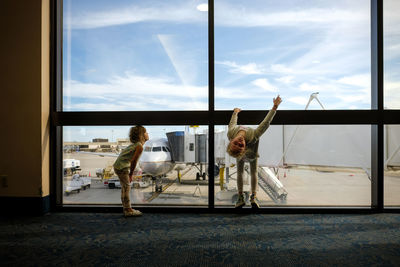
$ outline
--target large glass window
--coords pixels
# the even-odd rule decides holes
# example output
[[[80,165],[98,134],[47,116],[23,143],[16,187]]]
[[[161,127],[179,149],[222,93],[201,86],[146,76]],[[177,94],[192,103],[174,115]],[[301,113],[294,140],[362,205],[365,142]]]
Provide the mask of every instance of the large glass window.
[[[208,92],[207,5],[204,6],[203,1],[186,1],[182,0],[166,1],[160,0],[144,1],[108,0],[97,1],[65,0],[63,14],[63,111],[116,111],[139,110],[145,111],[162,110],[206,110],[208,106]]]
[[[272,125],[260,139],[258,151],[258,191],[257,196],[261,205],[266,206],[371,206],[371,146],[371,127],[366,125]],[[226,126],[221,126],[219,131],[216,135],[216,161],[222,169],[220,179],[216,179],[216,205],[233,206],[238,197],[237,186],[237,161],[226,153],[226,148],[228,141],[226,134]],[[243,188],[247,201],[251,192],[251,163],[244,162]]]
[[[272,106],[272,99],[279,94],[283,100],[271,126],[259,141],[258,198],[262,207],[370,207],[381,210],[383,206],[399,206],[397,175],[398,155],[396,111],[381,110],[383,94],[385,109],[398,109],[398,24],[397,11],[400,7],[396,0],[384,0],[384,73],[381,65],[381,1],[360,0],[348,1],[309,0],[256,1],[230,0],[208,1],[204,0],[142,1],[133,0],[95,1],[65,0],[54,3],[59,15],[53,42],[64,40],[53,47],[53,55],[58,63],[52,85],[58,90],[52,106],[54,152],[58,167],[62,160],[62,168],[55,168],[56,205],[121,205],[118,179],[112,166],[121,151],[129,145],[128,134],[130,125],[145,124],[151,138],[145,145],[132,186],[132,204],[136,206],[163,206],[232,207],[237,197],[237,161],[227,154],[227,127],[233,107],[242,108],[239,123],[253,128]],[[247,201],[251,191],[250,166],[245,162],[243,183]],[[149,168],[162,162],[165,168],[156,173]],[[372,81],[380,81],[384,74],[385,91],[378,82],[371,87]]]
[[[131,185],[131,202],[135,205],[147,205],[156,206],[160,205],[203,206],[208,204],[208,134],[207,127],[173,126],[146,126],[150,139],[144,144],[144,148],[134,175],[134,179]],[[63,158],[63,204],[90,204],[121,205],[121,185],[113,165],[120,153],[131,144],[128,137],[130,127],[86,127],[74,126],[72,127],[64,127]]]
[[[390,109],[400,109],[400,19],[399,15],[400,9],[400,2],[396,0],[383,0],[384,6],[384,79],[385,77],[384,84],[385,108]]]
[[[384,200],[385,206],[400,206],[400,147],[400,125],[385,125],[385,139],[384,146],[385,150],[384,163],[385,170],[384,183]]]
[[[345,1],[292,1],[258,0],[250,2],[241,0],[222,0],[215,2],[215,98],[216,109],[230,109],[236,106],[245,109],[266,109],[270,99],[279,93],[285,101],[281,104],[283,109],[305,109],[312,93],[319,93],[319,97],[325,109],[370,109],[371,101],[370,90],[370,0]],[[312,102],[308,109],[321,109],[317,102]]]

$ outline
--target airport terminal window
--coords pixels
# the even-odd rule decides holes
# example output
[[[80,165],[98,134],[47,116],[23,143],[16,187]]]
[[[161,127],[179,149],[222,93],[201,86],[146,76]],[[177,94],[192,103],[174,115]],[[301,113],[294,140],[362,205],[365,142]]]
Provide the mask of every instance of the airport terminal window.
[[[400,109],[400,35],[400,19],[399,15],[400,9],[400,2],[396,0],[384,0],[384,67],[385,81],[384,85],[385,105],[385,109]]]
[[[371,109],[370,62],[370,0],[342,1],[297,1],[287,0],[283,1],[263,0],[252,1],[250,6],[246,0],[222,0],[215,3],[215,107],[220,110],[231,110],[234,106],[244,109],[263,110],[269,107],[270,99],[279,93],[284,100],[280,109],[303,110],[306,106],[310,109],[321,109],[321,105],[316,100],[308,104],[313,93],[319,93],[319,98],[325,109]]]
[[[335,1],[255,0],[250,4],[242,0],[201,1],[152,1],[151,5],[145,1],[97,1],[94,6],[86,0],[54,1],[56,29],[52,51],[56,69],[51,83],[58,91],[52,100],[53,142],[57,167],[62,162],[62,167],[52,171],[55,178],[56,205],[93,205],[120,206],[120,192],[112,165],[119,153],[128,146],[127,135],[130,125],[143,124],[148,128],[151,140],[145,146],[141,159],[143,168],[137,170],[132,193],[132,203],[136,206],[233,207],[235,197],[236,161],[226,153],[226,129],[233,107],[240,107],[243,111],[239,124],[255,125],[272,106],[272,100],[278,93],[284,99],[270,128],[260,141],[260,170],[259,199],[262,207],[323,207],[370,207],[382,210],[381,205],[399,206],[396,172],[397,162],[396,126],[400,122],[391,116],[397,112],[382,109],[397,109],[398,59],[397,0],[384,0],[385,73],[380,63],[380,23],[377,18],[382,2],[373,0]],[[143,162],[144,157],[169,154],[170,164],[157,175],[150,170],[154,162]],[[380,149],[384,123],[385,153]],[[384,73],[385,93],[379,81]],[[380,161],[384,156],[386,161],[384,174]],[[271,189],[270,181],[282,186]],[[209,178],[209,168],[215,176]]]
[[[135,1],[116,0],[112,1],[96,1],[95,6],[92,1],[82,0],[63,0],[63,111],[115,111],[144,110],[148,111],[159,110],[208,110],[208,83],[207,14],[202,1],[171,0]]]
[[[206,143],[207,127],[202,126],[195,130],[188,126],[146,126],[150,139],[146,142],[135,173],[135,178],[132,184],[131,201],[133,205],[144,206],[148,205],[153,206],[204,206],[208,204],[208,176],[207,147]],[[120,205],[120,185],[118,177],[113,168],[113,164],[122,150],[130,145],[128,135],[130,127],[124,126],[107,126],[102,127],[94,126],[68,126],[63,129],[64,134],[63,151],[63,204],[72,205],[90,204],[95,205]],[[194,151],[189,151],[188,142],[192,140],[196,140],[196,145]]]
[[[384,165],[385,174],[384,179],[384,200],[385,206],[391,207],[396,206],[400,206],[400,146],[400,125],[385,125],[384,129],[385,131],[385,139],[384,146],[385,148]]]
[[[371,168],[371,127],[367,125],[271,125],[259,140],[258,177],[258,188],[257,197],[261,206],[371,206],[371,182],[370,178]],[[226,126],[219,126],[220,130],[216,134],[216,147],[215,156],[216,164],[222,169],[219,178],[215,180],[215,204],[221,206],[233,206],[238,199],[237,186],[237,172],[236,159],[229,156],[226,152],[228,141],[226,134]],[[249,200],[251,188],[250,163],[244,162],[243,191],[245,195],[247,207],[250,205]],[[254,124],[247,127],[256,127]]]

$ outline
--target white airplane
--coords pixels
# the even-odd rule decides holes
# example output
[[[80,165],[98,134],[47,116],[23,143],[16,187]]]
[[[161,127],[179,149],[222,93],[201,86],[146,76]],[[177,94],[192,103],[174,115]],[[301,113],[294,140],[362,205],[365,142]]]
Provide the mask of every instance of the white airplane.
[[[172,160],[171,151],[167,138],[150,139],[144,144],[144,148],[141,156],[139,160],[139,165],[145,175],[151,176],[155,183],[155,192],[159,191],[162,192],[162,183],[161,179],[164,175],[173,170],[176,165]]]
[[[150,182],[148,180],[149,176],[155,183],[155,191],[162,191],[162,183],[161,178],[166,174],[175,168],[177,170],[181,170],[186,167],[184,164],[176,164],[172,161],[171,150],[167,138],[158,138],[149,140],[144,144],[144,148],[138,164],[141,172],[147,178],[145,182],[142,179],[143,186],[148,186]],[[105,185],[111,188],[120,187],[119,180],[112,178],[104,181]],[[111,153],[85,152],[81,152],[79,153],[92,154],[104,157],[118,157],[119,154]]]
[[[172,160],[170,147],[168,142],[166,138],[159,138],[157,139],[148,140],[144,145],[144,149],[141,156],[139,160],[139,165],[144,173],[155,177],[164,175],[170,171],[174,168],[175,164]]]

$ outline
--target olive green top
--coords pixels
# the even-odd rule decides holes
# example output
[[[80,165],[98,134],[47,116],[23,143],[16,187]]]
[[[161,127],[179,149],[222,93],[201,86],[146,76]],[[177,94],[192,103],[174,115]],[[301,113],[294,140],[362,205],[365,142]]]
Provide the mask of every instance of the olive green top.
[[[237,135],[240,130],[244,130],[245,132],[246,151],[243,158],[254,159],[259,156],[258,153],[258,147],[259,139],[263,133],[267,130],[276,112],[275,110],[271,109],[263,120],[256,129],[249,127],[238,126],[237,124],[238,114],[234,112],[232,115],[228,128],[228,132],[227,135],[229,140],[233,139]]]
[[[141,145],[140,141],[130,145],[124,149],[122,151],[114,163],[113,167],[117,170],[130,169],[132,159],[136,149],[138,146],[142,146]]]

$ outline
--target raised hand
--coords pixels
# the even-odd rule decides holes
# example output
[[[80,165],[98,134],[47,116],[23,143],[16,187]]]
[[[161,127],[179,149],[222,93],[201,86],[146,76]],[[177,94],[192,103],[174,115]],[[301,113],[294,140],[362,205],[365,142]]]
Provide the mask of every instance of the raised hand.
[[[274,109],[276,110],[282,101],[282,100],[279,95],[277,97],[273,99],[273,103],[274,103],[273,109]]]
[[[234,113],[238,113],[242,110],[240,108],[234,108]]]

